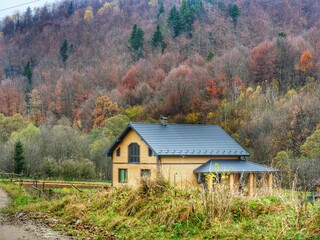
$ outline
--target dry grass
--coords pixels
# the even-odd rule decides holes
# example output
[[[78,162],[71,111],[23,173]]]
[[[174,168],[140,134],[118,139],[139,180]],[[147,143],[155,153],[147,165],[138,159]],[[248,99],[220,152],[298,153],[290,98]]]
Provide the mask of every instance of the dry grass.
[[[106,234],[113,235],[117,238],[138,239],[189,239],[196,238],[200,239],[212,237],[230,239],[252,239],[253,235],[255,239],[316,239],[319,235],[320,203],[316,202],[312,204],[305,201],[305,195],[291,190],[275,190],[272,196],[261,195],[251,198],[239,195],[231,195],[228,186],[224,184],[216,185],[214,191],[208,192],[197,189],[176,189],[160,176],[155,180],[145,179],[138,190],[127,187],[99,191],[93,190],[80,193],[75,191],[52,201],[43,201],[36,204],[29,203],[23,207],[32,211],[40,211],[49,213],[52,217],[59,218],[72,233],[84,237],[88,236],[98,239]]]

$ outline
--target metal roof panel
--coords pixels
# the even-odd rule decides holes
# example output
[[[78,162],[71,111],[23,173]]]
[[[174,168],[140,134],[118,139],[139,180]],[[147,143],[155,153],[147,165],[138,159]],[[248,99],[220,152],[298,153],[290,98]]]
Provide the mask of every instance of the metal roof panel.
[[[199,167],[194,170],[195,173],[246,173],[253,172],[251,173],[266,172],[276,172],[280,170],[276,169],[263,165],[254,162],[241,160],[210,160],[205,163]]]
[[[154,151],[158,155],[181,155],[196,156],[200,155],[207,156],[211,155],[222,156],[230,155],[243,156],[247,156],[250,154],[243,148],[229,135],[218,125],[203,125],[181,124],[169,124],[165,126],[161,124],[139,123],[130,123],[130,125]],[[171,154],[163,154],[166,152],[174,152]]]

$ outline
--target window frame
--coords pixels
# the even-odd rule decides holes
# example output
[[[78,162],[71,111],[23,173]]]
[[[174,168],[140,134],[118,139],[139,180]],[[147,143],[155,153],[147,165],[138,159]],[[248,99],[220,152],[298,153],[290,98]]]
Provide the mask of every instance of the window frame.
[[[128,169],[120,168],[118,170],[118,182],[121,183],[127,183],[128,181]],[[123,171],[124,173],[124,178],[122,182],[121,176],[121,172]]]
[[[139,145],[136,143],[131,143],[128,147],[128,163],[131,163],[135,164],[136,163],[140,163],[140,145]]]

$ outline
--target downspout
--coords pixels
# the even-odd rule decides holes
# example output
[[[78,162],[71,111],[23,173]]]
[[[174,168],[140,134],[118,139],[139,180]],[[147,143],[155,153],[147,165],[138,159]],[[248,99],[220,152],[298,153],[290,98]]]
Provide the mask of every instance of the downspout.
[[[114,183],[113,174],[113,155],[112,153],[111,160],[111,187],[115,186],[114,185],[114,184],[113,181]]]
[[[161,169],[161,158],[158,154],[157,159],[157,169],[159,173]]]

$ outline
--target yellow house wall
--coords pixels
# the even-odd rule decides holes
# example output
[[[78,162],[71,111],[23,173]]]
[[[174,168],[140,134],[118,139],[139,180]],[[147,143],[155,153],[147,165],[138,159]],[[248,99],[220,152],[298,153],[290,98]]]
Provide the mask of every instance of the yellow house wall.
[[[160,159],[160,164],[158,168],[157,156],[148,156],[149,150],[148,146],[135,131],[131,130],[125,137],[121,143],[120,142],[113,152],[112,159],[112,182],[113,186],[121,186],[125,184],[136,187],[140,184],[141,178],[141,169],[150,169],[151,173],[151,178],[155,177],[158,169],[160,170],[164,177],[176,186],[180,187],[197,186],[202,186],[197,183],[197,175],[193,173],[194,170],[211,159],[218,159],[222,160],[235,159],[239,156],[216,157],[218,156],[162,156]],[[140,147],[140,163],[128,163],[128,146],[132,143],[137,143]],[[127,183],[119,183],[119,169],[127,169]],[[115,156],[118,148],[120,148],[120,156]],[[235,177],[235,185],[238,181],[238,177]]]
[[[320,194],[320,186],[317,186],[317,192],[319,196]]]
[[[197,168],[211,159],[216,159],[223,160],[234,159],[238,156],[219,157],[215,156],[199,156],[201,157],[193,156],[182,156],[180,157],[170,156],[168,157],[161,157],[161,172],[165,178],[169,180],[173,184],[180,187],[197,186],[201,186],[197,182],[197,175],[193,171]],[[236,183],[237,181],[239,179],[236,179]]]
[[[137,133],[132,130],[125,136],[123,140],[113,152],[112,161],[113,165],[112,172],[112,182],[113,186],[120,186],[126,184],[133,186],[139,185],[141,178],[141,169],[150,169],[151,173],[151,177],[156,176],[157,166],[157,157],[153,156],[148,156],[149,152],[149,149],[145,142],[141,139]],[[140,163],[128,163],[128,146],[132,143],[137,143],[140,147]],[[118,179],[119,169],[127,169],[127,183],[119,183]],[[116,152],[119,147],[120,149],[120,156],[116,156]]]

